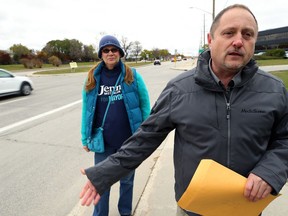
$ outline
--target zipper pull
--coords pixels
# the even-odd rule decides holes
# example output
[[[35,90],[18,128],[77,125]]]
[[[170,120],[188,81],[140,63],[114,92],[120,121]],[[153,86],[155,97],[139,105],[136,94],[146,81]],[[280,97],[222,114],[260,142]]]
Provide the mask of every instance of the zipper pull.
[[[231,108],[230,107],[230,103],[226,103],[226,107],[227,105],[226,109],[227,111],[226,116],[227,120],[230,119],[230,112]]]

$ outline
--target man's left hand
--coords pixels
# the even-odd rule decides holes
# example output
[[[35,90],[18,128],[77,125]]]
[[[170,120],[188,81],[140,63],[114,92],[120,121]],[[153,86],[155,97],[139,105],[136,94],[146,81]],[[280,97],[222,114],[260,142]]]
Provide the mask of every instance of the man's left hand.
[[[259,200],[263,199],[269,195],[272,191],[272,187],[260,177],[252,173],[250,173],[247,179],[244,190],[244,196],[249,200],[255,202]]]

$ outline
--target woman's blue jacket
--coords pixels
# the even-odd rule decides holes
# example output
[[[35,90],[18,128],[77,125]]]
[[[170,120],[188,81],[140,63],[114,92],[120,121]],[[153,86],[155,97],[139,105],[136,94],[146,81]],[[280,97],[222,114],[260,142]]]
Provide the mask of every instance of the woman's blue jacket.
[[[121,76],[120,80],[124,102],[128,116],[131,129],[131,132],[134,133],[138,128],[143,121],[149,116],[150,112],[150,102],[147,88],[141,75],[133,68],[132,69],[134,80],[131,84],[127,84],[124,79],[126,73],[124,64],[120,61],[121,67]],[[91,140],[94,116],[96,108],[97,97],[99,88],[100,73],[104,64],[102,61],[95,69],[94,72],[94,76],[95,80],[99,80],[96,83],[96,87],[90,91],[86,92],[85,85],[82,91],[82,112],[81,135],[81,139],[83,146],[87,146]]]

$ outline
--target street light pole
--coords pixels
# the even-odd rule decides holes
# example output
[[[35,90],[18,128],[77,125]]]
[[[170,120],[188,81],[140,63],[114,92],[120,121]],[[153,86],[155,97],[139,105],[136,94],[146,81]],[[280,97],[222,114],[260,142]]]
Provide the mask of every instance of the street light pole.
[[[213,0],[213,4],[212,15],[212,23],[215,18],[215,0]]]
[[[197,7],[188,7],[191,9],[196,9],[202,11],[202,12],[210,14],[212,17],[212,22],[213,22],[215,14],[214,7],[212,13],[210,12]],[[214,4],[215,0],[213,0],[213,1],[213,6],[215,3]]]
[[[205,25],[205,13],[203,13],[204,17],[204,21],[203,32],[203,49],[205,46],[205,40],[206,36]]]
[[[203,30],[203,49],[205,46],[206,31],[205,28],[206,28],[205,25],[206,20],[205,19],[205,13],[208,13],[208,14],[212,15],[212,23],[214,19],[214,12],[215,0],[213,0],[213,13],[207,11],[197,7],[188,7],[191,9],[196,9],[201,11],[204,12],[204,14],[203,12],[204,18],[203,27],[204,25]]]
[[[205,26],[205,13],[207,13],[211,15],[212,15],[212,23],[213,23],[215,16],[215,0],[212,0],[213,5],[212,6],[212,13],[197,7],[188,7],[191,9],[197,9],[203,12],[204,18],[203,27],[204,25],[203,30],[203,48],[205,48],[205,42],[206,44],[205,40],[206,36],[205,33],[206,35]]]

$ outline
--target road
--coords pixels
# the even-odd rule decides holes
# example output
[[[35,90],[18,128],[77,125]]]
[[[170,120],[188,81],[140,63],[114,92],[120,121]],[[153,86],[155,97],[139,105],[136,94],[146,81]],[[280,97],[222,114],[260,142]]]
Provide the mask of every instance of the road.
[[[0,176],[1,185],[0,190],[0,216],[60,216],[85,215],[92,208],[79,207],[79,193],[86,180],[80,173],[80,168],[92,166],[94,154],[85,152],[82,148],[80,140],[81,98],[81,91],[86,73],[77,74],[51,75],[36,75],[31,77],[36,86],[32,95],[25,97],[8,97],[0,100],[0,167],[1,171]],[[182,71],[171,69],[175,63],[167,62],[159,66],[149,65],[138,69],[146,82],[149,90],[152,105],[168,81]],[[136,174],[136,178],[142,178],[141,183],[135,188],[134,205],[136,205],[141,195],[157,157],[157,151],[142,165],[147,167],[142,173]],[[111,209],[111,215],[116,214],[116,209]]]

